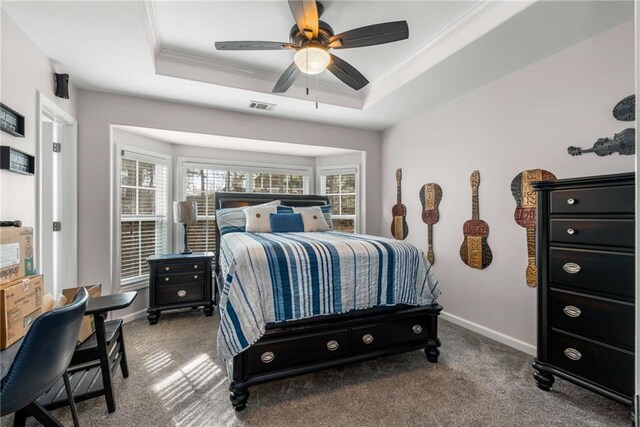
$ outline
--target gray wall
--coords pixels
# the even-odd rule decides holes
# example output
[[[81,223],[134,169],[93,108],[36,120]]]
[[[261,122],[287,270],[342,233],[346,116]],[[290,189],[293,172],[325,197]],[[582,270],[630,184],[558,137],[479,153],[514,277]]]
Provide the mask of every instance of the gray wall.
[[[111,289],[111,197],[113,150],[110,149],[111,125],[127,125],[273,141],[345,148],[366,151],[366,156],[368,188],[375,188],[380,179],[381,161],[381,148],[379,132],[299,121],[252,115],[127,96],[80,90],[78,98],[79,141],[78,146],[78,180],[79,222],[78,226],[79,246],[79,283],[103,283],[107,289]],[[367,230],[374,234],[379,232],[381,206],[379,197],[367,197]]]
[[[0,93],[2,102],[25,116],[25,138],[13,137],[5,132],[0,132],[0,145],[7,145],[32,155],[36,156],[38,121],[38,91],[55,102],[71,115],[76,117],[76,91],[74,86],[70,85],[70,99],[55,98],[53,79],[54,68],[51,62],[3,10],[0,27],[1,79]],[[3,170],[0,173],[0,218],[7,220],[21,219],[25,226],[36,226],[37,177],[21,175]]]
[[[590,39],[429,111],[424,112],[383,132],[383,211],[382,230],[388,236],[391,222],[391,209],[396,199],[394,175],[396,168],[403,168],[403,201],[408,207],[409,241],[426,250],[426,227],[420,219],[421,206],[418,196],[421,186],[429,181],[439,183],[444,194],[440,209],[440,220],[434,227],[435,267],[443,293],[440,301],[453,320],[529,352],[534,351],[536,328],[536,290],[526,286],[524,274],[527,263],[525,231],[513,221],[515,202],[509,189],[514,176],[525,169],[544,168],[562,178],[634,171],[634,157],[615,154],[605,158],[590,154],[571,158],[565,150],[570,144],[589,148],[598,137],[610,136],[634,124],[618,122],[611,115],[612,108],[620,99],[634,92],[634,25],[630,22]],[[493,251],[494,261],[486,270],[475,270],[464,265],[459,256],[463,223],[472,216],[469,177],[474,168],[480,171],[480,215],[490,226],[489,244]]]

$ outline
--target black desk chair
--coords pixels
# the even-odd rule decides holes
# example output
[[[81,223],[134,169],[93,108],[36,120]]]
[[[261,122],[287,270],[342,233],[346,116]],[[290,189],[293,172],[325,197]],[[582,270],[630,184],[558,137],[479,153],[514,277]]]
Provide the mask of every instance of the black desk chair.
[[[45,426],[63,426],[60,422],[56,419],[40,404],[36,400],[62,377],[66,387],[66,396],[71,396],[68,378],[66,371],[73,356],[80,328],[89,297],[87,291],[82,288],[70,304],[53,310],[40,316],[36,319],[27,333],[6,376],[2,379],[1,390],[0,415],[2,416],[15,412],[14,426],[24,426],[27,418],[32,416]],[[71,397],[68,402],[73,416],[74,425],[79,425],[74,401]]]

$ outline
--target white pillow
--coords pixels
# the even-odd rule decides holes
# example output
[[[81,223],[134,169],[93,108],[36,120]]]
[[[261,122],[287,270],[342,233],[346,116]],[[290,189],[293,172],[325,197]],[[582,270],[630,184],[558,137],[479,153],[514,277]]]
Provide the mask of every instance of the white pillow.
[[[296,207],[293,208],[294,213],[301,213],[304,226],[304,231],[309,232],[320,231],[318,232],[330,231],[330,228],[325,219],[322,211],[319,206],[313,206],[311,207],[302,207],[304,208]]]
[[[246,217],[246,232],[260,232],[271,233],[270,213],[277,213],[277,207],[280,203],[280,200],[272,202],[244,208],[243,210]]]

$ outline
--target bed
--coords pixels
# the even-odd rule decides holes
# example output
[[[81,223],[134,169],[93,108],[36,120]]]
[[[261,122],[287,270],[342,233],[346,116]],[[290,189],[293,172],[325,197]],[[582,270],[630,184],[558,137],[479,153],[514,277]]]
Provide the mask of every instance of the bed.
[[[406,243],[383,238],[334,232],[312,233],[244,233],[223,228],[222,233],[218,227],[215,263],[216,279],[215,300],[219,307],[220,325],[218,336],[218,352],[226,360],[230,381],[230,400],[236,411],[246,409],[250,386],[329,368],[339,368],[347,364],[423,348],[429,362],[437,363],[440,343],[437,332],[437,319],[442,307],[435,302],[440,290],[430,267],[420,250]],[[326,196],[234,193],[216,193],[216,209],[246,207],[280,199],[283,205],[297,207],[320,206],[329,204]]]

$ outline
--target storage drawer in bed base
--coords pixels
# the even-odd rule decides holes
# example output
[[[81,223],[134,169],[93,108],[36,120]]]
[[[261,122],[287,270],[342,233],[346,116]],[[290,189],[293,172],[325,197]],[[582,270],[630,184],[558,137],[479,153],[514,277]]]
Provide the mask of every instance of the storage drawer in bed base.
[[[276,330],[270,330],[253,346],[234,357],[232,364],[231,381],[231,401],[237,411],[245,408],[248,395],[248,387],[263,383],[362,361],[424,348],[428,361],[437,362],[440,343],[437,334],[437,317],[443,307],[435,304],[430,306],[409,308],[386,314],[371,314],[342,321],[320,322],[303,326],[283,327]],[[363,333],[372,335],[374,340],[367,344],[362,340]],[[354,344],[358,340],[363,341],[362,346]]]

